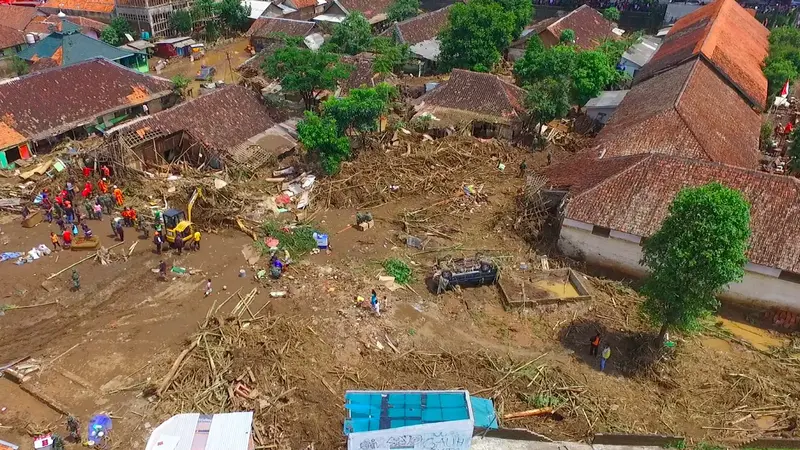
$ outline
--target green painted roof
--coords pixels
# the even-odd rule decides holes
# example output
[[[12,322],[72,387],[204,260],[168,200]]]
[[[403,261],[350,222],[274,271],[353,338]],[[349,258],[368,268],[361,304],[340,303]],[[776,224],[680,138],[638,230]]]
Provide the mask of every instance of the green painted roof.
[[[65,66],[98,57],[104,57],[113,61],[136,54],[134,52],[121,49],[84,35],[80,33],[80,27],[71,22],[64,20],[61,31],[55,31],[35,44],[23,50],[17,55],[22,59],[31,61],[35,58],[52,58],[61,47],[62,51],[60,65]]]

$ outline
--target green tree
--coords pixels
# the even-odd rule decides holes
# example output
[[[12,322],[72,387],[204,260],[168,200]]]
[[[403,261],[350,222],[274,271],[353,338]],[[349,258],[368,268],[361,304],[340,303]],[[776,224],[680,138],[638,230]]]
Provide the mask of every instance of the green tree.
[[[528,114],[528,126],[545,124],[555,119],[564,117],[568,114],[570,107],[570,99],[569,97],[570,85],[569,81],[562,77],[557,78],[548,78],[535,82],[534,84],[525,86],[527,93],[525,100],[525,104]],[[539,125],[536,132],[541,132],[541,128]]]
[[[175,31],[179,34],[190,34],[193,28],[193,24],[191,15],[188,11],[184,10],[179,10],[172,13],[169,20],[169,25],[171,29]]]
[[[298,137],[307,151],[319,158],[321,164],[326,173],[332,175],[338,172],[341,162],[348,159],[351,153],[348,139],[338,133],[336,120],[329,117],[321,117],[311,111],[305,111],[305,118],[297,124]]]
[[[791,135],[792,141],[788,149],[789,162],[789,166],[793,173],[800,173],[800,132],[796,128]],[[772,131],[770,130],[770,136]]]
[[[215,9],[214,0],[196,0],[192,5],[190,13],[194,21],[203,21],[210,18],[214,17]]]
[[[520,35],[522,31],[530,22],[533,16],[534,10],[531,0],[496,0],[505,10],[513,13],[515,22],[515,29],[511,39],[517,39]]]
[[[114,17],[107,27],[103,29],[100,36],[101,40],[113,46],[118,46],[128,41],[125,34],[132,34],[132,31],[127,21],[121,17]]]
[[[613,22],[618,22],[620,19],[620,11],[616,7],[612,6],[605,9],[602,12],[603,17],[607,20]]]
[[[583,51],[576,53],[572,75],[574,90],[573,98],[578,104],[583,105],[590,99],[595,97],[601,93],[605,88],[618,83],[621,78],[621,73],[614,68],[615,62],[609,61],[606,55],[599,51]]]
[[[376,72],[386,74],[391,73],[396,69],[404,65],[409,60],[409,48],[407,44],[397,44],[393,39],[384,37],[374,37],[372,44],[372,51],[376,54],[373,67]]]
[[[15,55],[11,60],[11,69],[17,76],[21,76],[29,73],[29,66],[27,62],[18,56]]]
[[[222,26],[228,34],[244,31],[247,27],[250,21],[249,17],[251,9],[249,5],[245,5],[239,0],[222,0],[214,5],[214,11]]]
[[[369,50],[372,45],[372,35],[371,26],[363,14],[359,12],[352,12],[342,23],[334,25],[331,37],[327,42],[327,46],[331,51],[353,55]]]
[[[414,17],[418,14],[420,7],[420,0],[395,0],[389,7],[387,11],[387,19],[390,23],[399,22]]]
[[[491,0],[473,0],[467,3],[457,3],[450,9],[448,24],[439,34],[440,46],[440,65],[445,70],[460,68],[481,71],[488,71],[501,60],[502,53],[509,45],[515,36],[516,18],[513,12],[505,10],[500,4]]]
[[[768,80],[768,91],[771,97],[778,93],[787,79],[795,80],[800,73],[800,30],[791,26],[781,26],[773,29],[769,36],[769,54],[765,61],[765,64],[763,69],[765,76]]]
[[[343,98],[333,98],[323,103],[323,113],[325,117],[333,118],[337,125],[338,134],[345,135],[351,132],[357,132],[362,135],[367,132],[375,131],[378,126],[378,120],[387,110],[392,97],[394,97],[396,92],[393,87],[383,82],[375,87],[351,89],[348,96]]]
[[[715,296],[729,283],[741,280],[747,260],[745,255],[750,234],[750,206],[740,192],[714,182],[704,186],[693,188],[685,188],[678,193],[670,206],[668,215],[657,232],[644,242],[642,263],[652,271],[642,288],[645,300],[642,306],[643,312],[654,322],[661,325],[658,342],[662,342],[669,328],[686,329],[695,324],[697,319],[718,308],[719,303]]]
[[[546,49],[537,35],[530,39],[524,55],[515,64],[513,70],[518,85],[531,85],[542,79],[564,77],[571,78],[574,70],[577,51],[574,46],[566,45],[558,45]]]
[[[575,43],[576,37],[575,32],[570,29],[566,29],[561,32],[559,39],[560,43],[570,45]]]
[[[303,99],[306,109],[311,110],[317,102],[320,93],[325,90],[334,90],[337,86],[337,82],[349,76],[352,67],[341,63],[337,55],[322,50],[314,51],[293,45],[279,49],[265,61],[262,68],[267,75],[280,81],[282,88],[286,91],[299,93]]]
[[[191,81],[190,79],[182,75],[177,75],[173,77],[172,76],[171,80],[173,84],[173,89],[176,93],[182,97],[186,96],[186,88],[190,85]]]
[[[768,81],[769,91],[770,96],[774,96],[778,94],[787,80],[795,80],[798,76],[798,70],[791,61],[784,59],[780,59],[776,60],[768,60],[768,61],[763,70],[764,74]]]

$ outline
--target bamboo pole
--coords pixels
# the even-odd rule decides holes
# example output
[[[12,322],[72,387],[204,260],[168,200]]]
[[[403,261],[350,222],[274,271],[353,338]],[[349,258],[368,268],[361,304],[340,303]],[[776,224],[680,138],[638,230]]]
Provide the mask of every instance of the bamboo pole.
[[[95,253],[82,259],[77,262],[70,265],[61,270],[60,271],[50,275],[46,280],[49,280],[74,267],[84,262],[93,258],[97,257],[98,253],[99,252],[95,252]],[[124,243],[124,241],[113,245],[106,250],[110,250]]]

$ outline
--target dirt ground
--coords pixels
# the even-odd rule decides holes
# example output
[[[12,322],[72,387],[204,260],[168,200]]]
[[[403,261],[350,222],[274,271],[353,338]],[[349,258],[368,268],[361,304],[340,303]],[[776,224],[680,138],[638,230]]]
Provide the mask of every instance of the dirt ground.
[[[244,49],[250,44],[247,38],[242,37],[231,40],[227,43],[208,49],[204,57],[192,61],[187,57],[175,57],[170,59],[167,66],[162,70],[160,77],[171,78],[177,75],[182,75],[192,80],[190,85],[192,97],[199,95],[200,84],[205,82],[195,81],[195,77],[203,65],[211,66],[216,68],[216,75],[213,77],[214,81],[223,81],[228,84],[235,84],[238,80],[239,75],[234,70],[252,55]],[[150,61],[151,71],[155,73],[154,65],[163,58],[153,57]]]
[[[556,408],[552,416],[505,421],[503,426],[526,427],[556,439],[582,440],[597,432],[685,434],[692,440],[737,444],[759,436],[797,436],[800,359],[789,338],[752,327],[746,331],[782,348],[756,348],[734,329],[737,322],[719,323],[712,319],[703,333],[672,337],[677,346],[665,355],[653,355],[642,345],[656,333],[637,313],[638,297],[624,284],[590,278],[594,297],[591,302],[507,312],[494,285],[435,295],[429,292],[425,281],[438,255],[491,255],[505,270],[530,279],[540,258],[513,231],[514,197],[524,184],[516,169],[524,158],[531,169],[545,164],[545,154],[508,149],[491,142],[473,141],[469,151],[450,140],[439,143],[453,146],[469,164],[449,163],[449,173],[435,163],[446,159],[408,159],[415,169],[393,166],[396,180],[424,177],[413,189],[401,186],[398,195],[387,195],[390,175],[382,174],[372,186],[362,185],[358,174],[407,148],[364,151],[333,180],[320,182],[311,221],[331,235],[332,251],[309,256],[290,266],[280,281],[257,281],[241,252],[252,240],[235,229],[205,234],[200,252],[163,256],[169,264],[204,271],[159,282],[152,272],[160,260],[149,241],[139,242],[128,259],[104,266],[91,260],[78,266],[82,289],[72,293],[69,271],[43,284],[46,277],[88,255],[82,252],[59,252],[27,265],[0,262],[0,304],[24,306],[59,300],[58,305],[7,311],[0,319],[0,363],[31,355],[45,366],[28,384],[57,400],[86,423],[93,413],[110,412],[114,415],[113,449],[143,449],[152,428],[174,413],[195,411],[207,412],[255,409],[260,444],[286,448],[342,448],[343,395],[346,389],[469,389],[473,395],[493,398],[499,415],[544,406]],[[0,438],[32,449],[29,432],[50,429],[65,434],[64,418],[8,381],[0,378]],[[48,241],[49,225],[23,229],[17,216],[0,220],[0,251],[24,250]],[[224,401],[196,388],[246,375],[249,368],[261,396],[253,401]],[[414,270],[415,280],[408,288],[391,291],[378,282],[382,261],[390,256],[406,260]],[[160,400],[152,395],[152,384],[159,384],[182,349],[200,336],[209,353],[194,351]],[[258,290],[242,325],[225,320],[239,299],[224,301],[238,291],[243,296],[254,288]],[[598,359],[589,355],[589,339],[598,331],[613,351],[608,368],[600,373]],[[355,304],[355,295],[367,297],[372,288],[384,299],[380,318]],[[374,215],[376,226],[362,233],[348,226],[364,203]],[[113,244],[107,222],[92,222],[105,246]],[[424,249],[405,246],[406,232],[425,238]],[[463,184],[482,186],[477,198],[464,198]],[[211,334],[221,326],[232,343],[228,349]],[[211,277],[214,293],[203,297],[204,279]],[[125,252],[137,238],[129,228],[126,235]],[[566,264],[551,254],[552,269]],[[272,291],[287,291],[286,297],[270,297]],[[201,200],[194,214],[204,214]],[[520,262],[532,267],[522,272]]]

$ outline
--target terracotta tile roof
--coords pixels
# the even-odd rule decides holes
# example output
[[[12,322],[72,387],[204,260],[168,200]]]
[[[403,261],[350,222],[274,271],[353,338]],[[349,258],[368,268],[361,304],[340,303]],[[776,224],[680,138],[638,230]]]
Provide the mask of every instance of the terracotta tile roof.
[[[0,25],[0,50],[20,45],[25,43],[25,34],[18,30],[8,27]]]
[[[524,90],[495,76],[497,75],[454,69],[451,74],[450,79],[424,95],[413,101],[420,111],[432,108],[442,108],[465,111],[476,114],[509,120],[516,117],[524,112],[523,103],[525,94]]]
[[[452,5],[449,5],[441,9],[419,15],[404,21],[395,23],[380,35],[395,38],[400,42],[412,45],[436,38],[440,31],[446,26],[449,16],[449,11]]]
[[[24,143],[27,139],[22,135],[10,126],[4,122],[0,121],[0,150]]]
[[[638,161],[631,160],[625,169],[617,172],[587,190],[574,190],[565,213],[567,218],[643,237],[649,237],[658,230],[675,195],[684,187],[700,186],[715,181],[742,192],[751,205],[751,226],[752,232],[748,257],[754,263],[800,274],[800,222],[796,219],[800,211],[800,180],[793,177],[774,175],[725,165],[656,154],[652,154]],[[572,178],[578,173],[588,171],[585,161],[580,165],[562,166],[559,171]]]
[[[60,66],[59,62],[51,58],[45,57],[47,58],[37,58],[31,65],[30,63],[29,69],[31,73],[38,72],[51,68]]]
[[[114,0],[47,0],[47,2],[38,8],[51,14],[56,14],[59,10],[70,11],[82,11],[109,14],[113,12],[115,7]]]
[[[171,93],[172,85],[170,81],[140,73],[104,59],[93,59],[68,66],[51,69],[27,75],[0,85],[0,110],[5,114],[4,121],[31,140],[38,140],[61,133],[91,122],[104,114],[133,104],[127,98],[138,89],[148,93],[148,100]]]
[[[712,63],[754,106],[763,109],[767,98],[767,81],[762,72],[762,63],[768,54],[768,39],[769,31],[734,0],[718,0],[713,3],[700,8],[678,20],[669,32],[661,46],[650,61],[637,74],[635,82],[642,81],[664,70],[677,65],[690,58],[701,55]]]
[[[244,143],[275,125],[267,107],[260,101],[258,94],[244,87],[232,85],[211,92],[171,108],[152,115],[146,120],[133,123],[124,128],[133,131],[149,127],[170,134],[182,131],[188,132],[210,149],[222,152],[227,152]]]
[[[267,37],[273,33],[283,33],[290,36],[295,36],[304,37],[312,33],[316,25],[314,22],[298,20],[278,18],[258,18],[251,26],[247,32],[246,36],[258,37],[262,38]]]
[[[351,13],[355,11],[361,12],[369,21],[379,15],[385,15],[389,7],[393,2],[393,0],[338,0],[347,11]]]
[[[509,47],[526,49],[528,40],[533,36],[539,35],[542,32],[555,22],[561,18],[559,17],[551,17],[537,21],[525,27],[520,38],[512,43]]]
[[[37,16],[27,26],[24,31],[28,32],[45,34],[54,31],[60,31],[62,28],[63,20],[56,15],[50,15],[48,16]],[[79,26],[83,32],[90,30],[99,32],[106,28],[108,25],[102,22],[78,16],[67,16],[65,19]]]
[[[316,7],[317,5],[317,1],[315,0],[292,0],[292,2],[297,9]]]
[[[0,26],[5,26],[22,32],[26,27],[38,14],[36,8],[10,5],[4,4],[0,4]]]
[[[614,24],[603,17],[599,12],[587,5],[583,5],[547,26],[546,30],[553,34],[557,40],[565,29],[572,29],[575,33],[575,44],[579,47],[585,49],[591,49],[596,47],[605,39],[615,39],[618,37],[612,31],[614,28]]]
[[[751,169],[757,168],[759,159],[758,145],[759,141],[760,117],[731,86],[718,76],[717,72],[703,60],[692,60],[639,84],[635,85],[623,100],[595,141],[601,154],[606,158],[643,153],[660,153],[723,163]]]
[[[374,71],[374,55],[364,52],[353,56],[345,55],[340,58],[343,63],[352,66],[353,69],[347,79],[340,81],[339,86],[341,90],[341,94],[346,94],[350,89],[364,87],[371,87],[386,80],[386,76]]]

